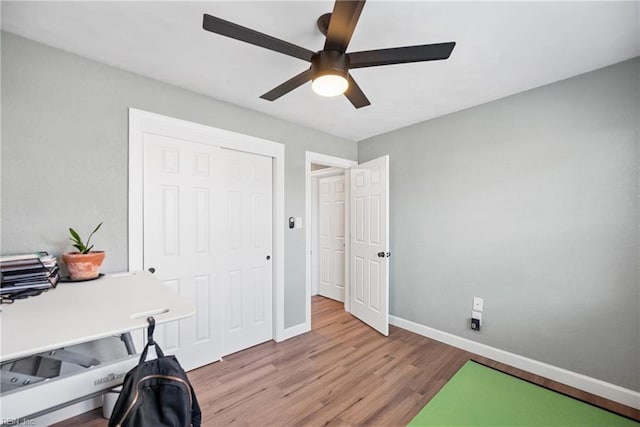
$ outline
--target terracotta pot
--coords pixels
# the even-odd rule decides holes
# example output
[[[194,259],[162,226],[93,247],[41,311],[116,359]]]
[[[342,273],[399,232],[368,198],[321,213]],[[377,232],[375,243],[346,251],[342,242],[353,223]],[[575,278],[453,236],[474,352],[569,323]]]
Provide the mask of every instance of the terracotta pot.
[[[86,254],[82,254],[78,252],[67,253],[63,254],[63,261],[67,266],[70,278],[75,280],[80,279],[89,279],[97,277],[99,274],[99,269],[105,257],[105,253],[102,251],[93,251]]]

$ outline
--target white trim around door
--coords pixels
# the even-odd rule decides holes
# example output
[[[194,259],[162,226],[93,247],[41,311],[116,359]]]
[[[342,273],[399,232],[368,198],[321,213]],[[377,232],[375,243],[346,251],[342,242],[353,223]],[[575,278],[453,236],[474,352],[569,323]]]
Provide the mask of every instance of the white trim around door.
[[[327,166],[348,169],[358,164],[357,161],[345,159],[313,152],[307,151],[305,153],[305,215],[308,226],[306,227],[305,238],[305,272],[305,325],[304,332],[311,330],[311,255],[311,236],[312,228],[310,225],[312,197],[311,190],[311,181],[312,177],[311,164],[314,163]],[[350,297],[349,280],[350,276],[349,263],[345,262],[345,310],[350,312],[350,307],[349,303]],[[349,221],[345,221],[345,236],[349,236]],[[345,202],[345,210],[349,213],[349,198],[347,194]],[[346,260],[350,260],[349,245],[346,245]],[[349,189],[349,183],[345,181],[345,188]],[[348,181],[348,174],[346,174],[344,179]]]
[[[158,134],[215,145],[235,150],[267,156],[273,158],[273,243],[274,249],[273,282],[274,286],[273,305],[273,339],[278,342],[287,339],[290,335],[284,328],[284,239],[285,223],[284,206],[285,148],[283,144],[158,114],[130,108],[129,113],[129,203],[128,258],[130,271],[140,270],[144,269],[143,258],[143,163],[144,158],[143,145],[143,135],[147,133]]]

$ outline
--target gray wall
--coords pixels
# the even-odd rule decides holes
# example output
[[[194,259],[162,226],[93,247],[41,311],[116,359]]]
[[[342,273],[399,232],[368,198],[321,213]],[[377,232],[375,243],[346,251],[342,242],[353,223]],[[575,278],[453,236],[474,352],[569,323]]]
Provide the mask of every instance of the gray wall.
[[[390,154],[391,222],[391,313],[418,323],[635,390],[640,390],[640,336],[638,168],[639,142],[639,58],[359,142],[358,146],[359,162]],[[468,326],[473,296],[485,297],[482,332],[472,332]]]
[[[85,233],[103,219],[104,227],[95,237],[96,247],[108,252],[102,271],[111,272],[127,270],[128,108],[132,107],[284,143],[286,147],[286,189],[285,216],[304,216],[304,152],[308,150],[351,159],[356,159],[356,143],[280,120],[92,61],[8,33],[2,32],[2,190],[1,253],[46,250],[58,254],[71,249],[66,239],[69,225]],[[286,230],[285,323],[287,327],[305,322],[304,230]]]

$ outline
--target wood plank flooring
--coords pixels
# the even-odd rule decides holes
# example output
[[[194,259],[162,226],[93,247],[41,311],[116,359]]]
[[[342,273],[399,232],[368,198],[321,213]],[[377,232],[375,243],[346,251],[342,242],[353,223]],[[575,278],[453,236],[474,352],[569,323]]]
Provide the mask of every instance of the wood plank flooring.
[[[377,425],[390,426],[405,426],[457,371],[470,358],[511,374],[636,419],[640,418],[639,411],[513,368],[395,327],[390,327],[390,337],[383,337],[344,311],[340,303],[320,297],[313,297],[312,331],[281,343],[268,342],[226,357],[222,361],[188,372],[203,412],[203,426],[307,426]],[[100,410],[95,410],[60,423],[55,426],[105,427],[108,422],[100,417]]]

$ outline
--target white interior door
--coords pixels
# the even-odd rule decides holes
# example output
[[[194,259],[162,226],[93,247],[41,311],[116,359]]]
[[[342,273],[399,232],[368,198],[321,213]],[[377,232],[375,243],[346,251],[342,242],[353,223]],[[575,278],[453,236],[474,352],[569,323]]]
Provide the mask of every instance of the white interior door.
[[[223,237],[218,243],[223,249],[221,279],[223,292],[222,297],[222,354],[226,355],[272,339],[272,158],[264,156],[231,150],[222,149],[222,166],[224,194],[219,202],[223,207],[222,213]]]
[[[318,293],[323,296],[343,302],[345,293],[345,187],[344,174],[335,176],[318,178],[319,207],[318,211],[319,231],[319,268]]]
[[[176,354],[185,369],[191,369],[219,360],[221,356],[220,334],[216,328],[216,301],[219,297],[218,286],[218,237],[215,233],[217,194],[218,190],[216,185],[220,148],[190,141],[147,133],[144,138],[144,269],[153,267],[164,284],[192,302],[196,308],[194,316],[180,321],[159,325],[156,330],[155,337],[165,352]]]
[[[384,156],[359,165],[350,169],[351,249],[350,253],[351,263],[351,313],[384,335],[388,336],[389,310],[389,273],[388,269],[389,215],[389,156]]]

